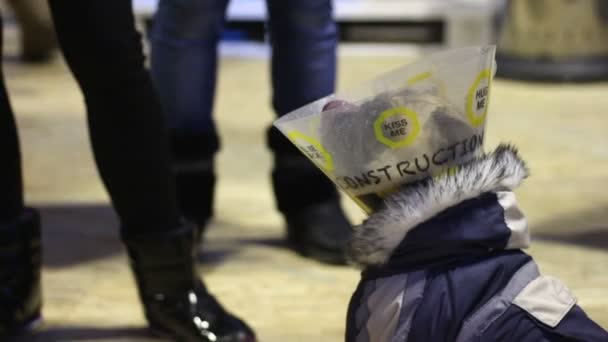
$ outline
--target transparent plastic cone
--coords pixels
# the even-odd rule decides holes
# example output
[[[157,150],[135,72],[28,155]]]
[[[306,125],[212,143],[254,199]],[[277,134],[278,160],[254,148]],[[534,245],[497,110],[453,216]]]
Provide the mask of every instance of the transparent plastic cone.
[[[418,61],[387,73],[355,88],[327,96],[294,111],[275,121],[274,125],[340,188],[354,200],[366,212],[371,213],[382,204],[382,199],[399,187],[429,177],[440,175],[482,153],[492,78],[495,72],[495,46],[482,46],[452,50],[429,55]]]

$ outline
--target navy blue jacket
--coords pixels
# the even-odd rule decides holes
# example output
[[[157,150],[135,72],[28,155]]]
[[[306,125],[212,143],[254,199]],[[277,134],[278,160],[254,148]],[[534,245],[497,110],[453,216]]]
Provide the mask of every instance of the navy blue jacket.
[[[529,234],[524,216],[517,207],[512,191],[527,175],[527,169],[513,148],[501,145],[494,153],[478,158],[458,169],[456,173],[405,187],[385,200],[385,206],[356,228],[349,250],[351,259],[363,267],[362,279],[351,300],[347,317],[346,342],[464,341],[608,341],[608,333],[585,314],[570,291],[557,279],[539,274],[538,268],[530,256],[520,250],[529,245]]]

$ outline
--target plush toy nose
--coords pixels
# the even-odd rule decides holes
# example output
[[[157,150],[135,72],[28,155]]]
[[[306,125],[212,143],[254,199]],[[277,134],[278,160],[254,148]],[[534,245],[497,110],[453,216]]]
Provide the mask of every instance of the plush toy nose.
[[[325,105],[322,110],[325,111],[323,112],[339,108],[340,108],[348,109],[356,107],[352,104],[342,100],[333,100],[325,104]]]

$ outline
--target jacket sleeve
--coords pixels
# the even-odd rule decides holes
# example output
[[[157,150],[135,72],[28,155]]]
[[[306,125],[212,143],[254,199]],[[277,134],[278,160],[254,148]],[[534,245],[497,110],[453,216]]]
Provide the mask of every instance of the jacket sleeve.
[[[405,303],[405,295],[407,280],[407,274],[403,274],[361,282],[351,299],[347,317],[347,321],[346,342],[390,342],[399,331],[402,323],[402,313]]]

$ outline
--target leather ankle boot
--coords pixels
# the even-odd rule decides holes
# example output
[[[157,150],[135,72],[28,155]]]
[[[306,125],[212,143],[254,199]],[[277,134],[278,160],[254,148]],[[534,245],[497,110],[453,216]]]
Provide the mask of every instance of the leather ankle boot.
[[[127,247],[132,267],[138,286],[146,317],[151,327],[166,334],[179,341],[192,342],[252,342],[256,340],[253,331],[242,321],[225,310],[217,300],[209,293],[197,274],[194,255],[197,230],[189,225],[168,233],[131,237],[123,237]]]
[[[38,213],[33,209],[25,209],[20,216],[9,222],[0,222],[0,340],[4,341],[8,337],[19,333],[25,330],[40,319],[40,315],[42,299],[41,292],[41,250],[40,221]]]
[[[336,264],[346,264],[345,250],[347,242],[351,234],[352,228],[340,205],[338,192],[332,182],[304,155],[275,128],[270,128],[267,133],[268,145],[274,152],[274,168],[272,174],[272,181],[278,208],[285,218],[287,225],[287,236],[288,242],[293,249],[302,255],[325,263]]]
[[[325,263],[337,265],[342,265],[346,264],[345,247],[351,232],[351,227],[337,199],[330,199],[325,201],[309,205],[299,209],[291,211],[285,214],[285,218],[287,225],[287,239],[290,246],[297,252],[302,255],[316,260]]]

